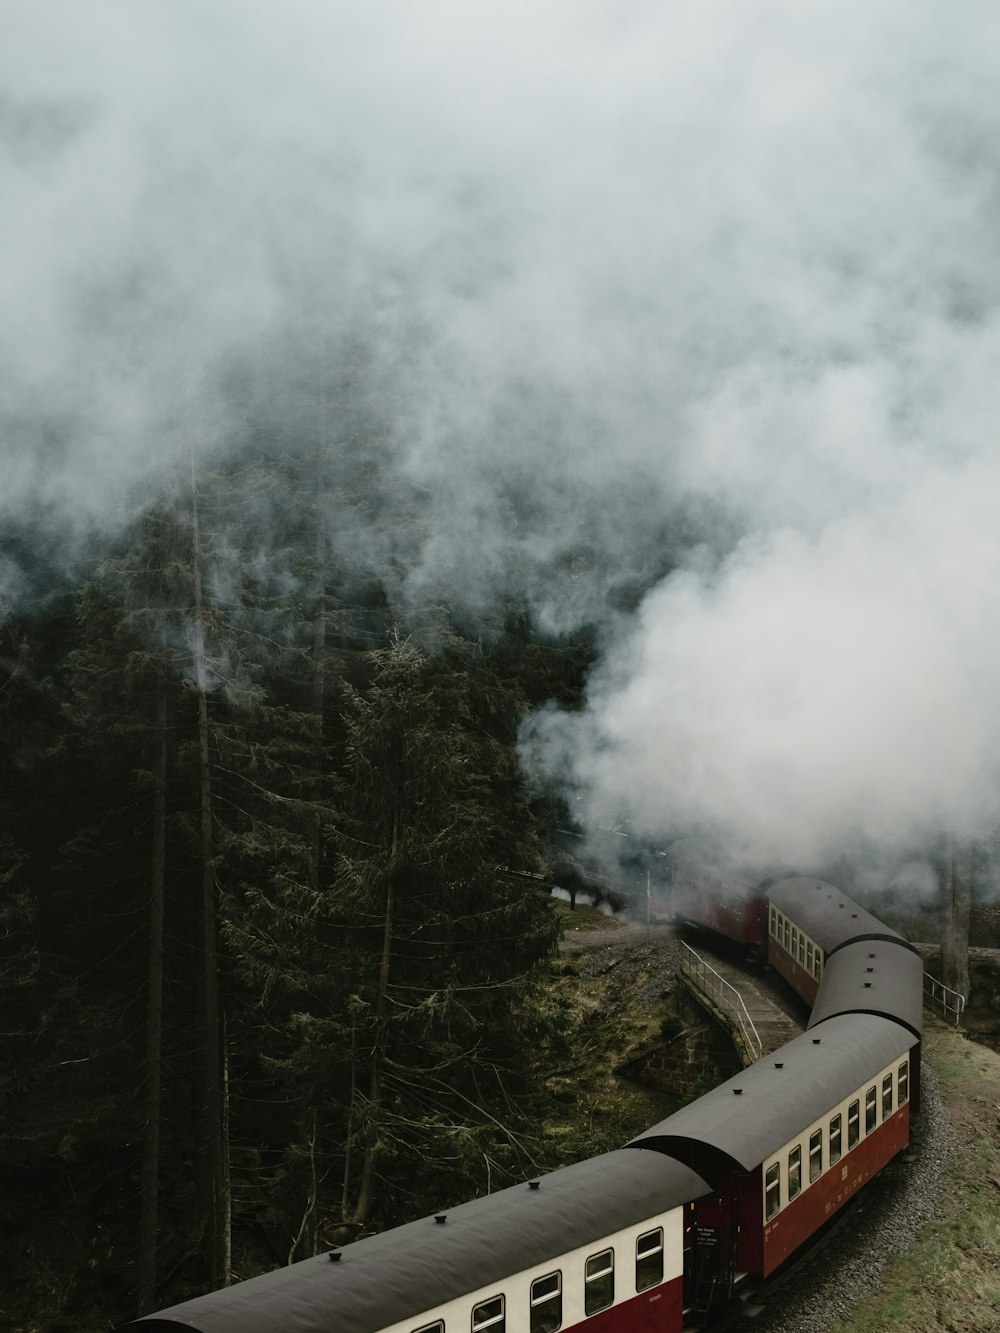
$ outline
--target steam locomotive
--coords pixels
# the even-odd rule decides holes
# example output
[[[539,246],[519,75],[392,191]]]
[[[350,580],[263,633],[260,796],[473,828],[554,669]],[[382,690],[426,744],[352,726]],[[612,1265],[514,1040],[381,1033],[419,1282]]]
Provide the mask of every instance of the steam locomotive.
[[[753,884],[706,872],[693,864],[674,866],[673,912],[758,949],[812,1008],[808,1031],[636,1138],[625,1147],[126,1324],[136,1333],[554,1333],[679,1333],[774,1272],[910,1142],[910,1116],[918,1104],[923,967],[908,941],[827,882],[798,875]]]

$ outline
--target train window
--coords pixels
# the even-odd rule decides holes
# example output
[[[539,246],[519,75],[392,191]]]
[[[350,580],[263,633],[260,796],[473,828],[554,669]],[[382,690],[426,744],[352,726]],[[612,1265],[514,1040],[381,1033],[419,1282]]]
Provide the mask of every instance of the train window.
[[[814,952],[812,943],[808,942],[806,948],[806,969],[809,974],[812,975],[814,971]]]
[[[853,1149],[859,1141],[860,1133],[860,1102],[857,1100],[850,1104],[848,1115],[848,1150]]]
[[[841,1146],[842,1142],[842,1117],[839,1113],[831,1119],[829,1126],[829,1160],[831,1165],[835,1164],[840,1159],[842,1152]]]
[[[658,1228],[639,1236],[636,1245],[636,1291],[640,1292],[661,1282],[663,1277],[663,1228]]]
[[[770,932],[772,936],[776,936],[778,933],[778,913],[776,908],[772,905],[770,908],[769,916]]]
[[[883,1077],[882,1090],[882,1119],[884,1120],[890,1117],[893,1107],[893,1081],[892,1074],[890,1073]]]
[[[822,1174],[822,1130],[818,1129],[810,1135],[809,1146],[809,1180],[811,1184]]]
[[[802,1153],[801,1146],[796,1145],[788,1154],[788,1196],[789,1202],[797,1197],[801,1189],[801,1163]]]
[[[875,1128],[877,1115],[877,1091],[874,1085],[867,1090],[865,1098],[865,1131],[866,1135],[872,1132]]]
[[[805,937],[800,932],[798,939],[798,960],[800,964],[804,964],[805,960]]]
[[[783,925],[783,942],[786,952],[790,951],[790,922],[785,918]]]
[[[742,918],[744,907],[744,901],[742,897],[738,895],[734,897],[733,904],[733,909],[736,914]]]
[[[900,1107],[908,1101],[908,1062],[903,1062],[899,1067],[897,1072],[898,1088],[897,1102]]]
[[[499,1295],[476,1305],[472,1311],[472,1327],[473,1333],[478,1333],[487,1328],[493,1329],[493,1333],[504,1333],[505,1323],[505,1303],[503,1295]]]
[[[555,1272],[532,1281],[530,1292],[530,1333],[553,1333],[560,1328],[562,1321],[562,1298],[561,1273]]]
[[[823,961],[822,954],[819,948],[816,949],[815,960],[814,975],[817,980],[821,979],[823,968]]]
[[[585,1269],[585,1313],[589,1316],[611,1305],[614,1300],[614,1249],[608,1249],[587,1258]]]
[[[780,1163],[774,1163],[767,1170],[765,1180],[765,1220],[771,1220],[778,1212],[780,1208]]]
[[[799,936],[797,929],[793,926],[791,930],[791,953],[794,959],[796,954]]]

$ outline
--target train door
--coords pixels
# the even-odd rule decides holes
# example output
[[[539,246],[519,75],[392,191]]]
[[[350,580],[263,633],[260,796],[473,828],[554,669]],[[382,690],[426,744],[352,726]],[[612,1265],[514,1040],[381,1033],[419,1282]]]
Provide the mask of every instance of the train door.
[[[739,1232],[738,1207],[731,1181],[727,1177],[718,1193],[695,1202],[687,1237],[689,1247],[685,1253],[685,1306],[704,1312],[715,1306],[724,1305],[731,1300],[737,1271],[736,1251]]]

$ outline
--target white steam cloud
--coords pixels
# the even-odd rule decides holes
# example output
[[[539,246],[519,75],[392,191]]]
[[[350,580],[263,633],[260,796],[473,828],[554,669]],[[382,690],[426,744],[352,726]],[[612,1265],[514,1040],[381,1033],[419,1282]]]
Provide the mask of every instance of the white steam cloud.
[[[903,487],[895,505],[830,523],[815,540],[788,528],[745,539],[717,571],[676,573],[652,592],[592,690],[584,718],[547,715],[535,722],[534,739],[573,771],[588,794],[588,814],[651,832],[708,828],[759,861],[777,857],[808,862],[861,846],[898,855],[931,844],[937,834],[980,837],[998,822],[1000,733],[996,670],[1000,654],[1000,545],[995,538],[1000,467],[983,465],[949,477],[933,473]]]
[[[33,515],[46,539],[97,524],[114,529],[195,440],[205,454],[247,449],[269,422],[305,432],[323,392],[337,405],[334,450],[383,450],[379,486],[400,506],[419,496],[422,542],[397,591],[479,605],[514,587],[556,628],[597,620],[607,652],[583,715],[538,718],[529,739],[549,771],[567,777],[587,812],[624,818],[651,835],[710,825],[761,849],[817,856],[851,837],[905,851],[945,830],[972,836],[993,824],[1000,770],[998,632],[1000,185],[1000,10],[982,0],[947,9],[928,0],[657,3],[652,0],[422,0],[293,0],[278,7],[226,0],[13,2],[0,49],[0,523]],[[392,536],[359,533],[352,517],[351,544],[388,563]]]

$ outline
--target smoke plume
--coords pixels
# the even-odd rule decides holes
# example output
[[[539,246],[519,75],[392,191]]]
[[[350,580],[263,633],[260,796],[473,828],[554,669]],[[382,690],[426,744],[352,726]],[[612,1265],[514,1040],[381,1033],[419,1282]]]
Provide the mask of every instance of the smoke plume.
[[[0,60],[1,523],[27,531],[50,556],[95,531],[114,532],[170,478],[194,440],[205,459],[250,454],[266,436],[308,440],[322,403],[331,404],[330,448],[343,465],[377,451],[378,505],[420,519],[420,544],[409,534],[395,595],[481,608],[508,591],[528,597],[545,626],[599,625],[604,654],[583,714],[536,718],[525,739],[546,771],[567,781],[582,812],[657,836],[714,826],[743,844],[817,856],[852,839],[903,851],[946,831],[972,837],[992,826],[1000,771],[1000,706],[992,680],[998,634],[997,265],[1000,14],[982,0],[948,11],[925,0],[654,4],[652,0],[482,3],[293,0],[278,7],[180,0],[10,5]],[[336,516],[345,542],[385,573],[400,566],[392,528],[361,530],[355,511]],[[0,552],[6,598],[20,595],[16,554]]]

